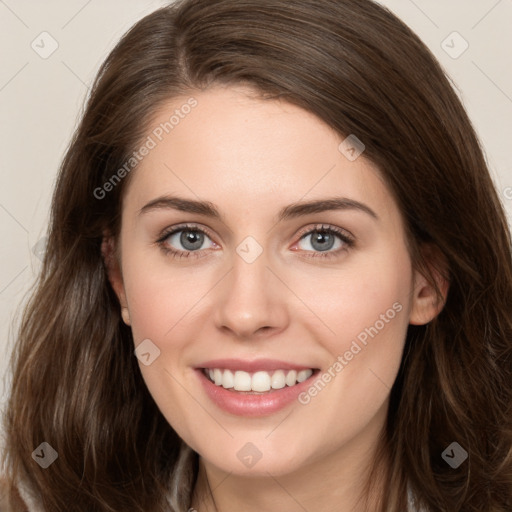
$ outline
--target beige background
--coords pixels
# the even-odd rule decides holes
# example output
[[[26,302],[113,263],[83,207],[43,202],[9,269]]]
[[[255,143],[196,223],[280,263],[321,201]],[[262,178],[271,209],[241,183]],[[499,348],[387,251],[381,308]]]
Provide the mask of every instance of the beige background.
[[[75,125],[89,86],[101,62],[123,33],[137,20],[167,2],[156,0],[44,0],[0,0],[0,42],[2,63],[0,70],[0,374],[0,407],[5,403],[8,380],[6,373],[8,355],[12,347],[14,318],[40,267],[37,251],[46,229],[50,198],[58,167]],[[381,0],[413,29],[431,49],[452,78],[482,140],[492,172],[510,219],[512,215],[512,36],[512,0]],[[53,54],[44,55],[57,45]]]

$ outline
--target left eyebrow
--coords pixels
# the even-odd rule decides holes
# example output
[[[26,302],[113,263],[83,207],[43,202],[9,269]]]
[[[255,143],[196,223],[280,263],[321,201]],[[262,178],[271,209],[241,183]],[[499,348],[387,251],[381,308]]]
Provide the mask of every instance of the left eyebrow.
[[[279,213],[278,220],[280,221],[288,219],[326,211],[345,210],[356,210],[367,214],[376,220],[379,219],[378,215],[368,206],[360,202],[346,198],[335,197],[330,199],[317,200],[306,202],[293,203],[282,209]]]
[[[278,215],[278,222],[289,219],[327,211],[344,210],[356,210],[367,214],[378,221],[378,215],[369,207],[363,203],[351,199],[339,197],[303,202],[293,203],[281,209]],[[195,213],[208,217],[222,220],[222,216],[214,204],[208,201],[201,201],[188,199],[175,196],[162,196],[151,201],[141,208],[138,215],[157,209],[173,209],[190,213]]]

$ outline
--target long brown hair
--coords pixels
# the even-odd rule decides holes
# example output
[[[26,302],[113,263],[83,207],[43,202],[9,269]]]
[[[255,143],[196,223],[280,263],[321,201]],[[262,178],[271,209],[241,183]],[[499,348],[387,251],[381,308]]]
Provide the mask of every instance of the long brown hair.
[[[138,22],[115,47],[99,71],[80,122],[61,167],[54,195],[47,251],[37,287],[25,311],[12,361],[12,390],[5,417],[6,441],[5,467],[13,484],[22,478],[40,495],[40,503],[47,511],[186,511],[197,475],[197,455],[185,446],[160,412],[147,389],[133,353],[132,333],[121,321],[118,301],[108,282],[100,250],[104,232],[119,233],[121,204],[126,177],[101,198],[97,191],[124,165],[146,135],[153,114],[165,100],[216,84],[250,84],[266,98],[282,98],[315,114],[342,135],[354,134],[366,144],[365,156],[378,165],[403,214],[414,266],[429,273],[422,248],[429,246],[442,254],[451,287],[442,313],[428,325],[409,327],[401,369],[393,387],[382,447],[391,461],[380,510],[404,511],[407,484],[428,511],[503,512],[512,510],[512,424],[511,420],[512,272],[511,242],[506,219],[472,125],[439,64],[416,35],[386,9],[368,0],[185,0],[158,10]],[[31,452],[45,440],[58,452],[58,461],[43,471],[31,458]],[[455,441],[469,453],[468,459],[454,470],[441,455]]]

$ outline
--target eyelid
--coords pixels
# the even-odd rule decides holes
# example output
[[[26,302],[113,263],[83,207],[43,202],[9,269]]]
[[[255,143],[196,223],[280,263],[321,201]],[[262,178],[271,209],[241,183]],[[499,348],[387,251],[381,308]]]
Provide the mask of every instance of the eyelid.
[[[310,234],[316,231],[326,231],[333,232],[340,236],[340,237],[348,240],[352,243],[354,243],[356,239],[354,235],[347,230],[333,225],[327,224],[316,224],[307,226],[301,229],[296,236],[300,239],[305,235]]]
[[[169,228],[165,228],[161,233],[156,241],[158,243],[162,243],[170,236],[175,233],[180,231],[189,229],[190,230],[201,232],[205,234],[215,243],[214,239],[215,237],[209,229],[204,226],[198,224],[190,223],[185,223],[181,224],[175,225]]]

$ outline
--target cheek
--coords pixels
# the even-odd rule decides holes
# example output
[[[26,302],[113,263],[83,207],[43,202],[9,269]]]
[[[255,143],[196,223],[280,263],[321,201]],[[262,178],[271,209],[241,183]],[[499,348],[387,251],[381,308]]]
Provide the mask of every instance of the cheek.
[[[412,270],[408,252],[404,248],[358,260],[353,266],[348,264],[344,269],[324,275],[318,273],[312,287],[312,280],[302,284],[295,283],[304,300],[322,321],[323,327],[317,329],[325,334],[320,338],[324,349],[330,354],[326,369],[331,373],[325,376],[325,381],[336,382],[334,386],[328,385],[338,396],[334,401],[351,401],[350,407],[357,411],[363,402],[366,408],[373,399],[376,406],[384,400],[396,377],[400,363],[407,330],[412,286]]]
[[[364,342],[365,334],[369,330],[375,332],[374,326],[382,334],[395,330],[402,332],[404,323],[407,325],[407,314],[412,286],[412,269],[406,249],[378,255],[373,254],[351,261],[347,260],[347,264],[332,269],[316,269],[306,277],[305,273],[300,276],[290,273],[289,281],[297,294],[323,324],[326,329],[324,340],[329,342],[331,354],[350,349],[350,342],[360,335],[360,340]]]
[[[360,260],[356,268],[338,275],[333,273],[323,284],[324,294],[310,292],[309,298],[312,310],[319,311],[323,322],[335,333],[325,334],[320,341],[330,356],[318,378],[299,398],[310,418],[324,418],[314,427],[319,431],[319,435],[335,445],[347,439],[371,423],[374,416],[385,405],[399,369],[408,323],[409,302],[412,283],[412,272],[407,252],[395,253],[389,258],[383,257],[364,263]]]
[[[208,277],[211,273],[194,270],[190,267],[183,269],[176,268],[172,269],[164,260],[152,261],[142,253],[128,257],[123,263],[123,272],[130,311],[132,332],[136,343],[141,340],[147,338],[163,341],[180,339],[175,333],[191,322],[194,317],[194,307],[214,284],[214,276]]]
[[[183,411],[194,410],[195,403],[187,390],[191,389],[195,376],[185,363],[192,338],[198,335],[198,324],[195,320],[198,311],[193,306],[204,304],[201,300],[209,286],[204,275],[200,275],[189,269],[171,269],[165,260],[153,261],[142,251],[136,255],[135,252],[123,259],[123,272],[131,319],[131,325],[135,346],[147,339],[151,340],[160,350],[158,357],[148,366],[139,361],[139,366],[146,385],[163,415],[176,431],[185,435],[192,429]],[[198,417],[203,412],[200,408],[195,413]]]

